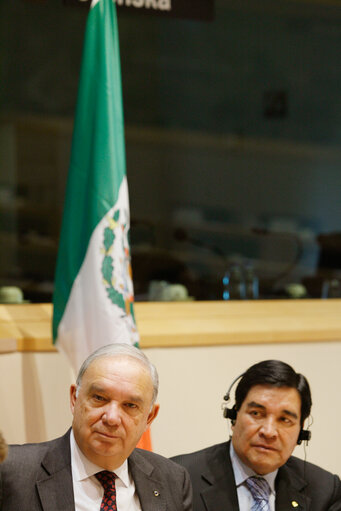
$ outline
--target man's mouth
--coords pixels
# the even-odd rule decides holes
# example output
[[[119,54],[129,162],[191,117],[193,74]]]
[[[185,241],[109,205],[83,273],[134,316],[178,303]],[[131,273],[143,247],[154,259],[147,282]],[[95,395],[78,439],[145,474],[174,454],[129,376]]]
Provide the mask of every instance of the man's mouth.
[[[276,452],[277,450],[277,449],[271,446],[266,445],[262,444],[256,444],[252,446],[252,447],[258,450],[264,451],[267,452]]]
[[[103,432],[101,431],[96,431],[97,434],[106,438],[111,439],[117,439],[118,437],[118,435],[114,433]]]

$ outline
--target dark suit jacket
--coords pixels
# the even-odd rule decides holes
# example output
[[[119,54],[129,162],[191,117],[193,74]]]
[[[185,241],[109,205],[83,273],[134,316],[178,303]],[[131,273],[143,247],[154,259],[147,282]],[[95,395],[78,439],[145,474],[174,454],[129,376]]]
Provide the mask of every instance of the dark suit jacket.
[[[8,459],[0,466],[0,511],[75,511],[72,480],[69,432],[62,437],[48,442],[18,446],[10,446]],[[133,477],[143,511],[192,511],[192,493],[188,473],[181,467],[161,456],[136,448],[128,459],[129,468]]]
[[[193,489],[193,511],[238,511],[239,507],[234,475],[229,453],[229,441],[190,454],[177,456],[172,459],[186,468],[190,473]],[[312,464],[291,456],[286,464],[279,469],[275,482],[276,492],[276,511],[287,511],[294,508],[298,511],[341,511],[341,483],[338,477]],[[295,508],[293,502],[299,503]]]

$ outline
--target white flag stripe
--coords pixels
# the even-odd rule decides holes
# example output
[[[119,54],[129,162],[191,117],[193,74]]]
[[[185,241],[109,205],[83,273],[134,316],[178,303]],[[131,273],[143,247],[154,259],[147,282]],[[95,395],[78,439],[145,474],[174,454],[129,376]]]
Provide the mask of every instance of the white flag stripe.
[[[127,211],[128,197],[127,178],[122,181],[117,202],[100,222],[92,234],[84,261],[74,282],[64,314],[59,325],[57,346],[61,348],[68,356],[73,366],[77,370],[85,358],[93,351],[99,347],[114,342],[124,342],[133,344],[138,342],[138,335],[132,317],[124,313],[122,309],[109,299],[101,271],[103,258],[103,238],[105,229],[115,210]],[[115,287],[123,288],[128,284],[122,281],[122,272],[115,270],[115,265],[119,270],[122,264],[120,251],[122,230],[120,222],[116,228],[116,243],[118,254],[113,254],[114,267]],[[132,293],[132,285],[128,291]]]

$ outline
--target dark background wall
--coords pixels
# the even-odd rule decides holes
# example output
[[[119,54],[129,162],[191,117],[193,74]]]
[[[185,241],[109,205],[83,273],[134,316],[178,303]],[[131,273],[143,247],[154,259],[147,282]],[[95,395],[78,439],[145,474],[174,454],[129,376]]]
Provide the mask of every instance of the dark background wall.
[[[192,277],[218,280],[232,257],[252,259],[261,275],[279,275],[295,258],[299,241],[301,254],[297,264],[286,277],[289,282],[316,273],[321,248],[317,234],[340,230],[341,153],[339,147],[341,135],[340,65],[341,47],[341,9],[337,4],[284,1],[244,2],[217,0],[213,23],[119,13],[119,22],[127,149],[127,166],[133,224],[132,237],[136,260],[145,247],[159,253],[165,250],[190,269]],[[22,273],[23,261],[31,260],[30,267],[43,267],[49,281],[53,279],[54,247],[43,266],[34,250],[22,258],[16,247],[24,234],[31,244],[33,238],[57,239],[69,153],[86,14],[86,10],[63,6],[61,1],[32,2],[20,0],[3,0],[0,7],[2,148],[0,185],[3,210],[11,199],[31,207],[23,213],[12,208],[11,222],[19,237],[13,245],[13,259],[17,260],[16,268],[8,269],[9,274]],[[174,228],[179,227],[186,229],[186,236],[200,240],[207,247],[199,249],[175,239]],[[31,210],[38,197],[44,197],[44,211]],[[274,235],[265,237],[255,233],[256,228]],[[218,257],[213,246],[219,246],[225,257]],[[11,259],[2,251],[2,261]],[[52,219],[43,225],[42,216]]]

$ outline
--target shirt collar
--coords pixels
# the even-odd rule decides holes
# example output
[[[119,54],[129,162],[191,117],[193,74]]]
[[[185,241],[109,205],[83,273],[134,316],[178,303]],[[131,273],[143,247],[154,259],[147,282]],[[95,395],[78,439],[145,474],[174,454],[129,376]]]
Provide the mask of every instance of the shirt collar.
[[[97,465],[92,462],[83,454],[76,441],[74,437],[73,430],[71,430],[70,439],[71,455],[71,459],[73,479],[76,481],[81,481],[96,474],[98,472],[103,470],[103,468]],[[117,477],[122,481],[124,485],[128,487],[130,483],[128,468],[128,462],[126,459],[123,464],[114,471]]]
[[[238,487],[241,485],[250,477],[259,475],[257,474],[249,467],[242,462],[236,453],[234,449],[231,440],[230,445],[230,456],[235,478],[236,486]],[[262,476],[268,483],[272,493],[275,495],[275,479],[277,475],[278,469],[272,472]]]

